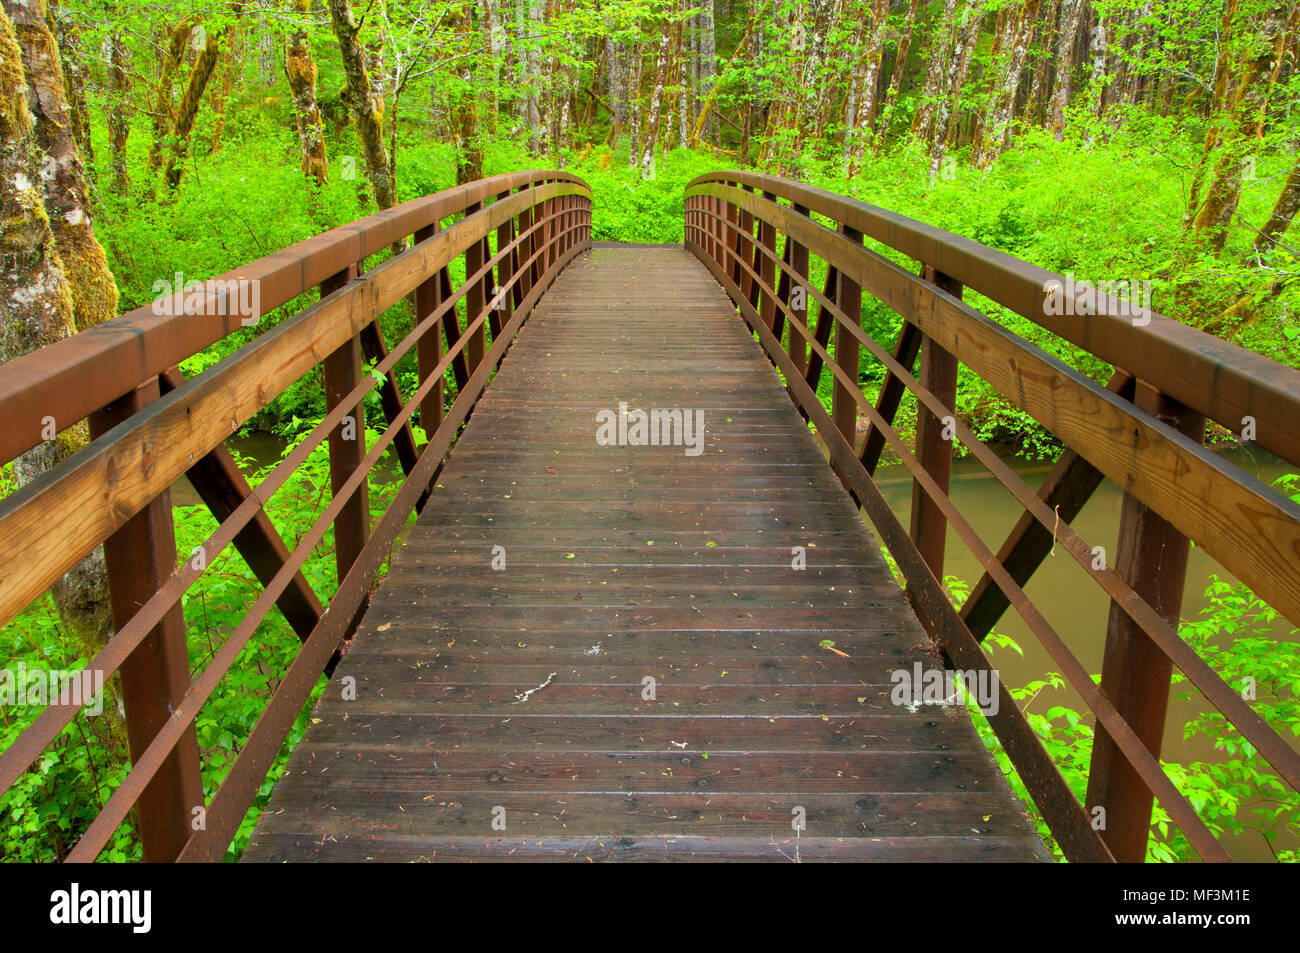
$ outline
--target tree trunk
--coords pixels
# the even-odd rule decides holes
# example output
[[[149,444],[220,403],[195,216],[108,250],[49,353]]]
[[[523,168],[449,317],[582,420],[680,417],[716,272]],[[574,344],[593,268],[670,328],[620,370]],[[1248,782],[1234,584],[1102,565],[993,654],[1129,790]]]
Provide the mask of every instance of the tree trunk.
[[[943,91],[943,81],[946,68],[952,66],[948,53],[954,42],[956,0],[945,0],[942,18],[935,24],[933,36],[928,50],[929,62],[926,81],[914,114],[912,126],[912,134],[923,141],[928,140],[940,96]]]
[[[1260,230],[1253,244],[1255,253],[1265,253],[1277,244],[1292,222],[1300,206],[1300,160],[1292,168],[1268,220]]]
[[[670,24],[667,17],[662,17],[660,36],[656,66],[656,76],[646,121],[645,141],[641,151],[640,172],[642,180],[653,180],[656,176],[655,150],[656,146],[660,111],[662,107],[664,92],[668,76],[668,56],[671,38]]]
[[[64,94],[65,85],[55,40],[47,23],[43,0],[4,0],[3,6],[12,23],[22,56],[27,82],[28,112],[34,123],[36,144],[47,158],[41,176],[48,219],[73,296],[75,328],[83,330],[116,316],[118,293],[102,249],[94,235],[88,185]]]
[[[542,128],[541,105],[542,99],[541,76],[541,58],[538,44],[543,25],[544,7],[542,0],[528,0],[528,24],[530,35],[526,56],[527,62],[527,121],[530,132],[529,136],[530,152],[535,156],[543,152],[545,135]]]
[[[1270,93],[1276,77],[1284,45],[1290,3],[1272,0],[1264,13],[1250,49],[1243,61],[1232,106],[1234,130],[1221,155],[1209,190],[1193,224],[1194,235],[1208,242],[1216,252],[1222,251],[1226,240],[1227,230],[1240,199],[1242,164],[1262,131]]]
[[[64,88],[72,134],[87,170],[94,170],[95,163],[86,98],[86,88],[91,78],[84,64],[79,32],[66,13],[58,5],[52,5],[48,12],[51,25],[55,35],[64,75]]]
[[[452,121],[455,139],[457,163],[456,184],[464,184],[482,178],[482,154],[478,128],[478,87],[475,81],[475,57],[467,54],[476,48],[478,41],[472,20],[472,8],[462,8],[446,19],[446,29],[458,38],[454,49],[462,54],[455,67],[460,80],[452,107]]]
[[[347,87],[347,96],[362,148],[366,173],[373,189],[376,203],[381,210],[395,205],[395,187],[389,164],[388,153],[383,140],[383,111],[382,100],[375,96],[366,68],[366,55],[357,38],[359,28],[353,14],[349,0],[328,0],[333,29],[339,43]]]
[[[700,10],[698,27],[699,31],[699,95],[706,100],[711,96],[716,78],[715,0],[702,0],[697,4]],[[712,139],[714,135],[714,125],[712,117],[707,117],[701,133],[706,139]]]
[[[1054,85],[1049,107],[1049,126],[1056,141],[1063,141],[1064,133],[1065,113],[1071,100],[1075,48],[1085,0],[1064,0],[1061,12],[1061,25]]]
[[[1216,62],[1215,78],[1210,109],[1211,121],[1206,132],[1203,148],[1197,164],[1189,194],[1189,198],[1184,218],[1184,229],[1190,229],[1200,206],[1205,174],[1217,149],[1229,118],[1227,107],[1231,74],[1231,63],[1229,53],[1229,39],[1233,34],[1237,8],[1237,0],[1227,0],[1220,19],[1220,42]]]
[[[318,104],[316,91],[317,69],[312,57],[310,42],[305,25],[300,23],[295,28],[286,50],[285,69],[295,108],[295,117],[300,142],[302,171],[319,185],[324,185],[328,177],[328,164],[321,112]],[[302,17],[310,11],[310,0],[297,0],[297,13]]]
[[[162,52],[162,60],[159,80],[155,95],[151,119],[152,135],[148,157],[148,168],[151,173],[156,173],[160,168],[166,137],[172,126],[174,114],[174,101],[173,89],[177,72],[189,43],[194,24],[193,19],[187,19],[172,27],[168,35],[166,47]]]
[[[929,179],[932,184],[939,176],[949,135],[972,59],[984,15],[981,0],[968,0],[968,4],[962,13],[956,47],[950,60],[949,73],[944,84],[946,93],[939,104],[933,124],[934,134],[930,144]]]
[[[919,7],[920,0],[910,0],[903,27],[903,31],[898,42],[895,59],[881,113],[876,129],[876,149],[882,147],[888,133],[906,70],[906,65]]]
[[[641,53],[639,41],[634,43],[630,51],[629,75],[627,92],[628,100],[627,108],[629,129],[629,167],[637,170],[640,153],[641,119],[641,100],[640,96],[641,76]]]
[[[178,187],[183,174],[183,164],[188,154],[190,137],[203,95],[217,63],[219,53],[221,34],[214,37],[206,37],[200,30],[195,36],[202,37],[203,44],[192,70],[186,91],[178,108],[175,126],[170,137],[170,153],[164,179],[169,189],[174,190]]]
[[[1042,0],[1026,0],[1020,12],[1009,50],[1006,71],[1003,78],[999,94],[982,140],[982,147],[974,157],[975,165],[985,169],[1001,154],[1008,141],[1017,91]]]
[[[618,138],[628,121],[628,101],[627,90],[629,79],[629,65],[625,44],[608,39],[607,43],[609,48],[610,63],[608,68],[609,86],[608,101],[612,114],[608,140],[610,148],[617,149]]]
[[[127,148],[130,131],[129,113],[131,92],[131,74],[127,51],[120,33],[115,33],[108,40],[108,58],[109,94],[107,108],[107,121],[110,150],[111,179],[110,191],[120,197],[129,191],[129,177],[127,167]]]
[[[44,11],[29,2],[4,4],[0,11],[0,206],[6,217],[0,229],[0,294],[6,302],[0,329],[0,363],[68,337],[76,332],[76,301],[47,208],[48,194],[42,194],[43,171],[51,154],[42,149],[40,124],[50,122],[50,115],[34,115],[29,109],[29,100],[44,109],[52,88],[62,97],[62,79],[56,56],[39,64],[44,73],[24,77],[24,62],[32,58],[21,49],[10,10],[22,17],[24,40],[32,43],[37,22],[45,28]],[[66,630],[73,636],[83,656],[91,658],[113,632],[107,593],[103,549],[98,547],[52,587],[54,603]],[[89,437],[85,423],[53,422],[63,432],[16,458],[14,468],[19,485],[26,485],[84,446]],[[50,87],[50,70],[59,75],[57,87]],[[51,37],[43,50],[51,55],[55,48]],[[116,725],[116,706],[105,708]],[[72,138],[66,126],[59,132],[69,142]]]
[[[846,175],[851,178],[856,174],[864,156],[876,105],[884,43],[889,11],[889,0],[874,0],[871,29],[865,53],[865,68],[860,91],[856,104],[856,112],[846,136],[847,150]]]

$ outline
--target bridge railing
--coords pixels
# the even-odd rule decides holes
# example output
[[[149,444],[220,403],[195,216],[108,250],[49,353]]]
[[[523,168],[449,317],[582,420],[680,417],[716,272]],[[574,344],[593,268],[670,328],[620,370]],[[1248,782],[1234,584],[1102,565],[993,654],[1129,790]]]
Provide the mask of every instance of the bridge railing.
[[[872,521],[903,574],[914,609],[952,668],[975,672],[993,668],[980,644],[1009,606],[1014,608],[1097,719],[1086,801],[1080,804],[1003,684],[997,711],[987,718],[1066,856],[1073,860],[1143,860],[1154,796],[1205,861],[1231,859],[1158,763],[1172,668],[1176,666],[1292,787],[1300,786],[1300,755],[1177,634],[1189,539],[1197,544],[1294,624],[1300,622],[1300,507],[1202,446],[1208,418],[1292,463],[1300,463],[1300,373],[1107,293],[1102,294],[996,250],[879,208],[792,181],[742,171],[700,175],[685,190],[686,243],[725,288],[785,379],[790,396],[823,438],[836,473]],[[1068,449],[1036,493],[955,416],[959,361],[1059,438]],[[1022,588],[1048,553],[1058,548],[1078,563],[1111,600],[1100,686]],[[997,551],[982,540],[948,495],[954,438],[985,466],[1025,510]],[[1098,384],[963,302],[966,287],[1115,366],[1109,386]],[[1116,553],[1111,558],[1078,535],[1070,523],[1105,477],[1125,491]],[[950,526],[985,569],[959,611],[943,589],[945,536]],[[871,477],[887,444],[914,476],[910,528],[897,519]],[[905,319],[897,343],[887,349],[862,330],[864,290]],[[892,424],[906,390],[917,399],[916,446],[908,447]],[[874,403],[860,389],[863,348],[888,370]],[[915,273],[863,245],[872,239],[917,262]],[[832,408],[828,415],[815,392],[825,373],[832,379]],[[810,287],[810,255],[826,263],[822,288]],[[864,441],[855,440],[858,415],[870,421]]]
[[[134,807],[146,860],[221,860],[312,688],[350,635],[398,532],[427,496],[446,453],[521,324],[568,260],[590,245],[590,188],[567,172],[541,171],[501,175],[421,198],[309,239],[207,282],[0,366],[0,462],[8,462],[88,417],[91,443],[0,502],[0,626],[9,623],[72,567],[103,544],[116,632],[87,667],[106,679],[119,672],[132,768],[70,853],[69,860],[94,860]],[[268,613],[277,605],[303,643],[218,789],[204,797],[194,720]],[[215,557],[233,544],[265,588],[204,669],[191,679],[180,601]],[[260,410],[320,364],[328,414],[254,490],[247,483],[223,443]],[[267,503],[315,448],[328,439],[332,499],[291,551],[265,513]],[[80,711],[80,705],[53,703],[0,756],[0,793],[9,790]],[[281,321],[191,381],[181,378],[178,362],[317,286],[320,301]],[[168,487],[186,475],[220,525],[179,567]],[[367,479],[384,451],[394,452],[406,479],[372,530]],[[332,527],[339,585],[325,608],[300,570]],[[389,350],[378,317],[410,295],[415,303],[411,332]],[[387,428],[367,451],[363,399],[377,387]],[[415,348],[419,385],[407,398],[398,391],[394,366]],[[410,236],[414,244],[363,274],[364,261]],[[444,414],[444,376],[451,369],[457,396]],[[463,256],[465,280],[453,289],[450,264]],[[410,421],[417,414],[428,441],[417,447]]]

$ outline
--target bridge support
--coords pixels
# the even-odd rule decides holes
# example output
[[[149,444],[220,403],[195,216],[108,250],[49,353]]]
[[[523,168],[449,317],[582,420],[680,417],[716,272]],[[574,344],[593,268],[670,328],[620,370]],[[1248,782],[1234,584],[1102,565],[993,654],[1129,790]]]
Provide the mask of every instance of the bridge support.
[[[1168,701],[1172,664],[1169,658],[1115,602],[1111,602],[1100,687],[1156,759],[1160,754]],[[1188,538],[1128,492],[1123,500],[1115,568],[1131,587],[1176,630],[1179,618],[1189,549]],[[1102,838],[1118,862],[1144,862],[1154,796],[1102,726],[1096,726],[1085,805],[1091,813],[1097,807],[1104,808]],[[1198,443],[1203,441],[1206,417],[1163,395],[1139,379],[1135,396],[1136,405]]]
[[[363,480],[334,519],[335,555],[338,582],[342,582],[366,544],[370,527],[368,488]],[[347,412],[353,419],[350,427],[346,419],[329,435],[329,453],[332,493],[337,496],[346,482],[360,466],[365,456],[365,402],[359,402]],[[327,357],[322,364],[327,411],[332,411],[357,385],[362,375],[362,352],[360,336],[352,338]],[[320,288],[322,297],[332,293],[356,276],[354,265],[324,281]],[[355,616],[359,620],[364,604]]]
[[[854,383],[852,390],[838,378],[832,378],[832,418],[837,429],[851,447],[856,446],[856,426],[858,415],[857,384],[860,373],[861,347],[859,340],[848,331],[846,325],[835,322],[834,360],[845,376]],[[856,327],[861,326],[861,286],[855,279],[840,271],[835,294],[835,304],[847,321]],[[856,244],[863,244],[863,233],[844,224],[840,230],[843,235]]]
[[[138,761],[189,689],[190,675],[185,622],[179,603],[168,610],[162,620],[121,665],[120,673],[129,749],[133,762]],[[177,555],[169,491],[164,491],[104,541],[111,608],[115,628],[121,630],[176,570]],[[195,726],[191,723],[137,800],[136,808],[144,861],[167,862],[175,860],[192,832],[193,810],[205,806]],[[160,397],[158,377],[154,377],[127,395],[90,416],[91,437],[98,438]]]
[[[933,575],[942,585],[944,567],[947,520],[937,504],[914,478],[913,486],[910,535]],[[950,491],[953,443],[952,431],[924,405],[918,403],[916,449],[918,461],[946,496]],[[921,384],[937,397],[944,407],[950,410],[955,407],[958,363],[955,357],[931,337],[921,336]],[[927,266],[924,277],[949,295],[961,298],[962,284]],[[918,615],[926,622],[921,608],[917,606]],[[905,340],[900,340],[900,348],[905,346]]]

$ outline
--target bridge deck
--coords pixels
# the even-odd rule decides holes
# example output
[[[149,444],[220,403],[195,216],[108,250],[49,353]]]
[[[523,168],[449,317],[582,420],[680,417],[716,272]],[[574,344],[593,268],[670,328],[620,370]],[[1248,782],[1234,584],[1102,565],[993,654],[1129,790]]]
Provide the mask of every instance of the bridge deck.
[[[572,263],[530,318],[467,426],[423,514],[398,553],[245,852],[245,860],[594,859],[1043,860],[1045,850],[963,712],[944,706],[896,707],[889,699],[891,671],[930,659],[917,649],[926,640],[854,508],[743,322],[704,268],[680,248],[596,248]],[[707,436],[699,457],[678,446],[600,446],[595,415],[622,402],[633,408],[702,408]],[[795,546],[806,547],[807,570],[791,569]],[[356,680],[356,700],[343,700],[342,678]],[[495,546],[505,547],[505,570],[490,567]],[[807,828],[796,835],[791,822],[802,806]],[[656,680],[654,700],[643,698],[647,675]]]

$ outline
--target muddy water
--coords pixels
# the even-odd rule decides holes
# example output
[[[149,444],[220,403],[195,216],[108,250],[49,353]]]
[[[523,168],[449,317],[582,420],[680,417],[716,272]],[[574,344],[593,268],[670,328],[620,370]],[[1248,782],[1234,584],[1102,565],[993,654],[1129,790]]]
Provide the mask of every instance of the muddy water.
[[[1025,587],[1026,593],[1090,673],[1100,673],[1110,600],[1074,560],[1059,551],[1047,559]],[[952,489],[954,503],[991,550],[996,551],[1023,511],[1009,493],[976,461],[955,461]],[[1183,725],[1202,711],[1213,710],[1186,682],[1172,688],[1162,757],[1170,762],[1215,761],[1221,757],[1205,737],[1183,739]],[[1024,652],[1023,658],[1009,650],[994,650],[993,657],[1007,686],[1018,687],[1059,669],[1012,608],[995,629],[1015,639]],[[1072,524],[1089,545],[1102,545],[1112,560],[1116,550],[1122,494],[1116,485],[1106,480]],[[1182,619],[1194,619],[1207,604],[1203,592],[1212,572],[1224,580],[1237,581],[1202,550],[1192,547],[1182,607]],[[909,471],[901,465],[880,468],[877,481],[895,513],[908,526],[912,485]],[[1230,451],[1225,457],[1266,484],[1295,468],[1258,451]],[[973,586],[980,576],[982,567],[951,528],[947,539],[945,571]],[[1240,860],[1273,860],[1261,836],[1252,833],[1232,839],[1227,848]],[[1029,711],[1041,713],[1058,704],[1085,711],[1074,690],[1045,690],[1031,704]],[[1050,464],[1035,464],[1011,458],[1007,461],[1034,490],[1050,471]],[[1284,621],[1273,630],[1276,639],[1297,640],[1297,633]],[[1295,848],[1282,837],[1279,846]]]

